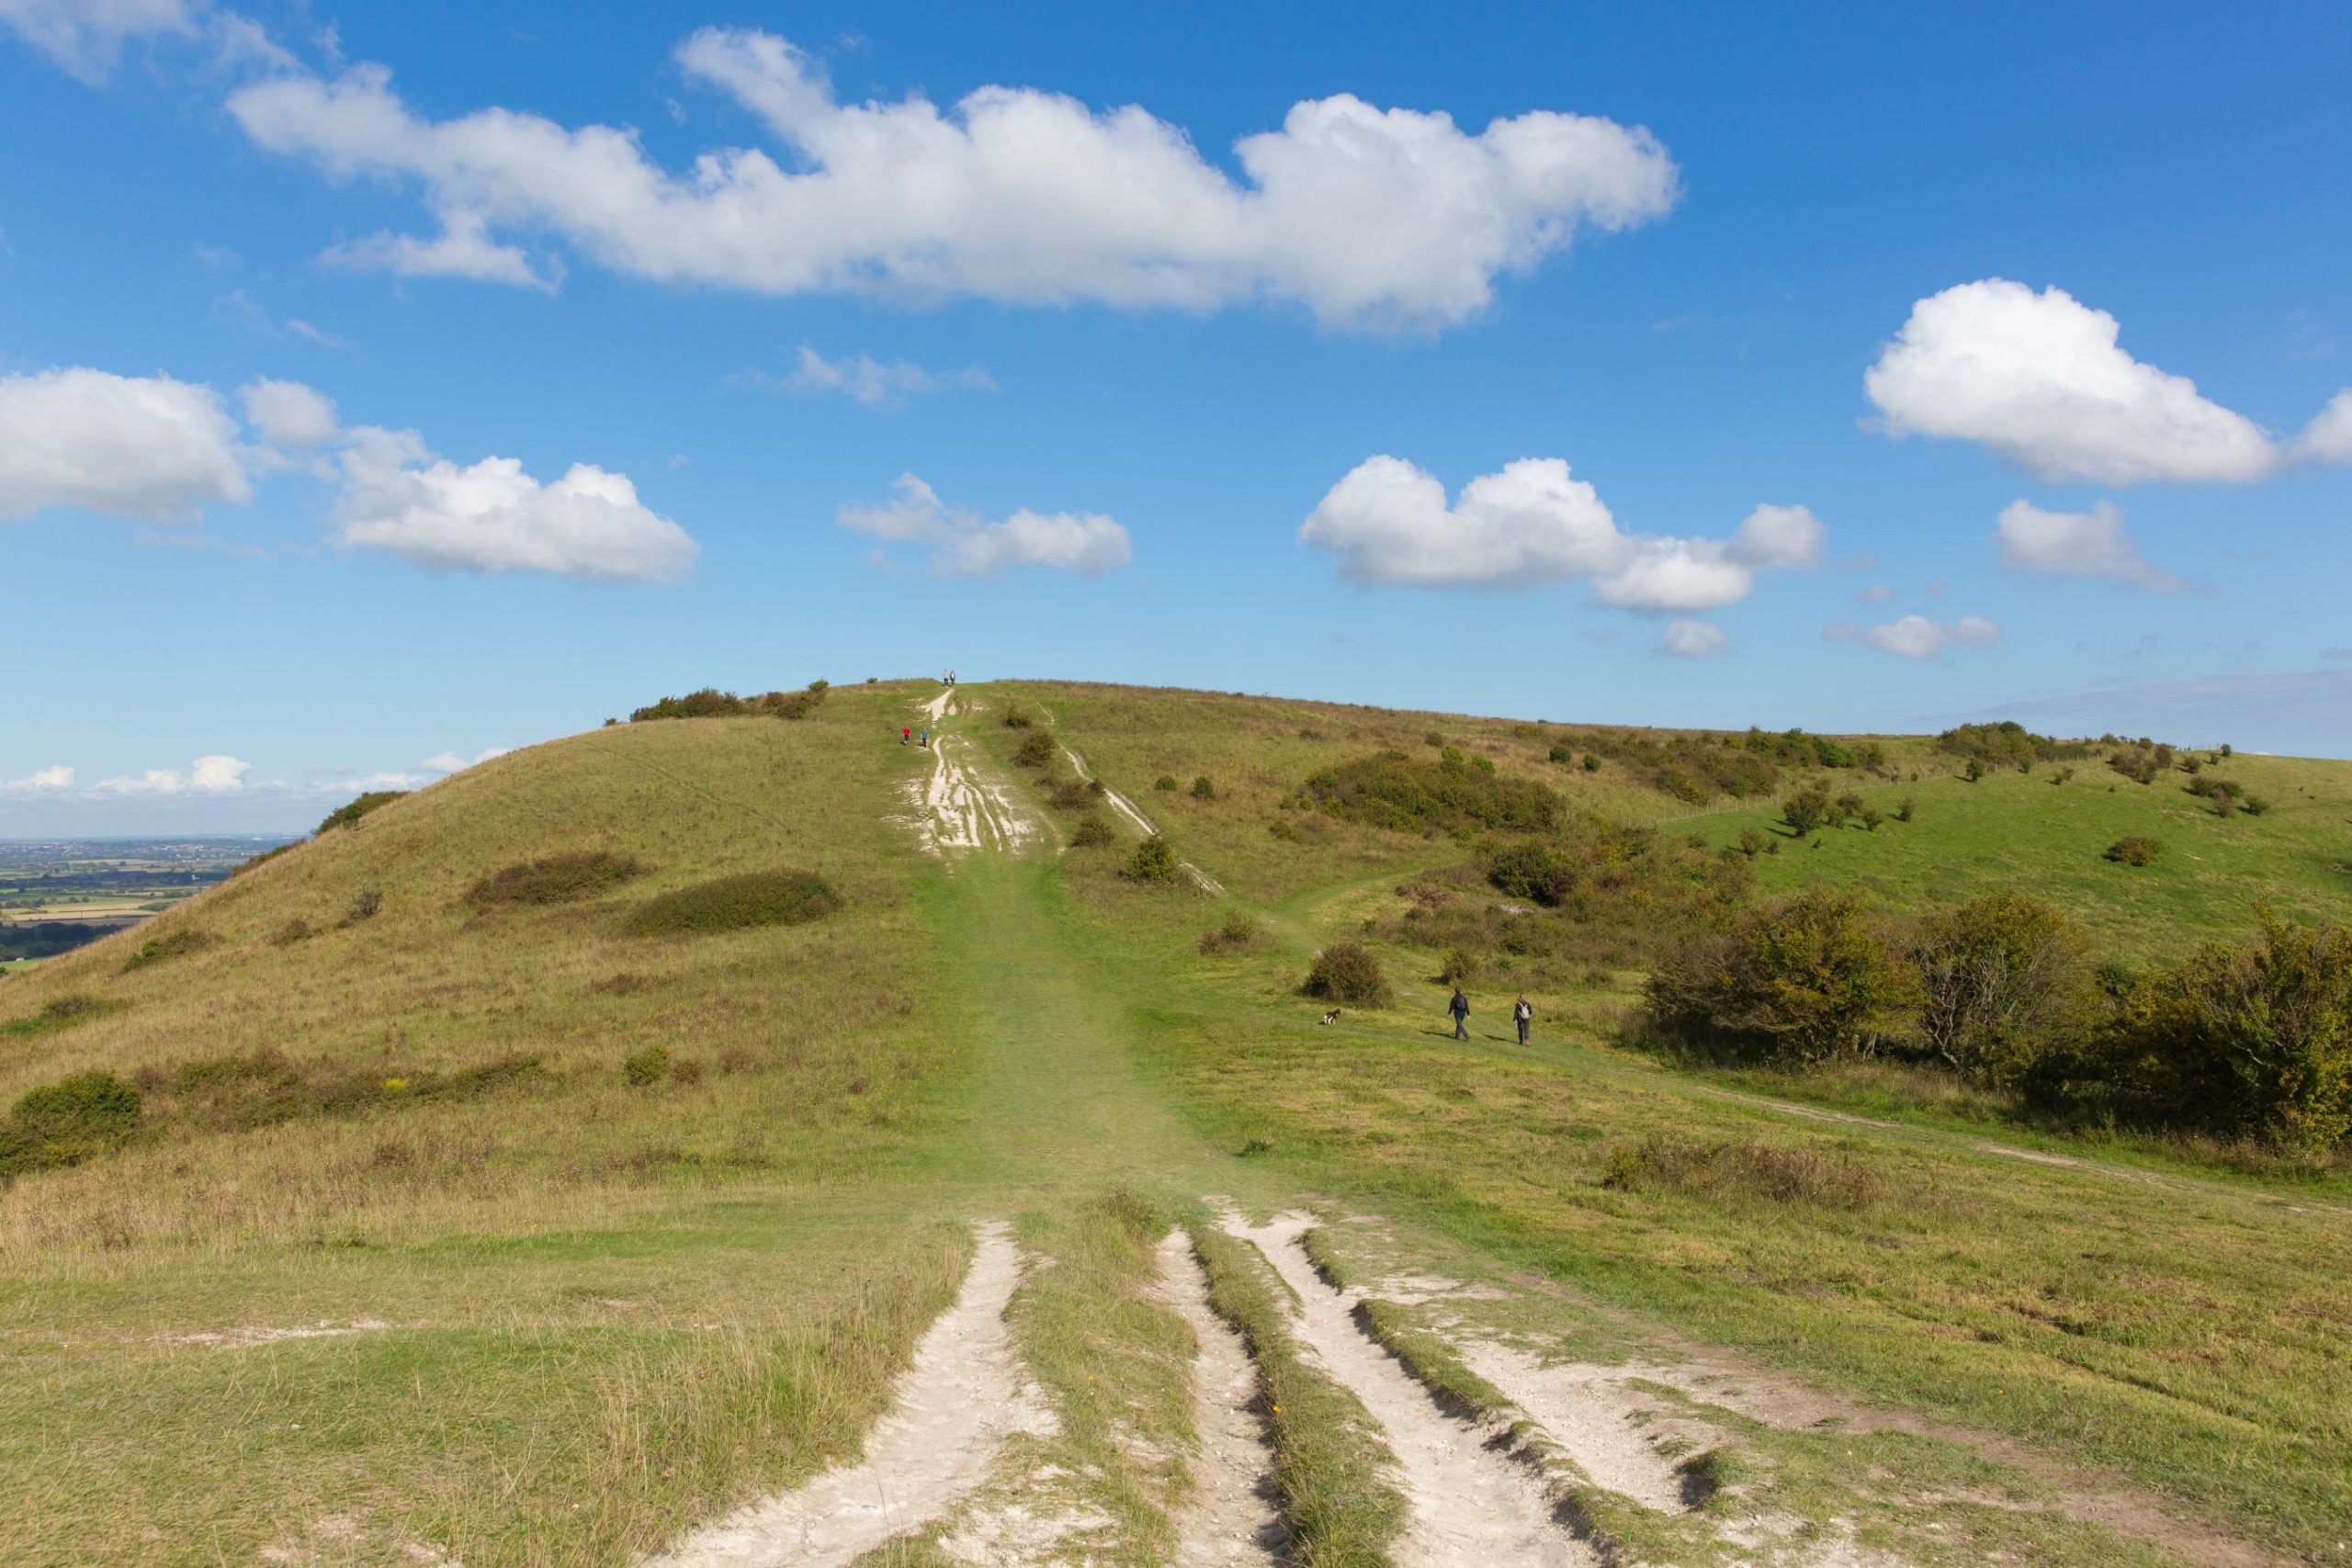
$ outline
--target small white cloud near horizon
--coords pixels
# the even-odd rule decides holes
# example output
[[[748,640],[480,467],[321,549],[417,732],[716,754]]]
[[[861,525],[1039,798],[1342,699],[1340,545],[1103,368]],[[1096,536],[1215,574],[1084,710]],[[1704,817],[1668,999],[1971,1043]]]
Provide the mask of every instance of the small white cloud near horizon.
[[[1720,626],[1713,623],[1687,618],[1669,621],[1661,632],[1660,649],[1668,654],[1683,658],[1706,658],[1721,652],[1727,645],[1727,636]]]
[[[37,769],[26,778],[0,783],[0,793],[29,794],[67,790],[74,785],[77,771],[70,766],[58,765]]]
[[[2020,499],[1998,513],[1996,534],[2002,566],[2007,570],[2030,573],[2108,578],[2152,592],[2173,592],[2188,586],[2185,580],[2157,569],[2144,558],[2124,527],[2121,509],[2109,501],[2099,501],[2087,513],[2046,511]]]
[[[1891,436],[1917,435],[1972,440],[2042,479],[2126,485],[2150,480],[2245,482],[2266,479],[2280,466],[2283,454],[2255,423],[2202,397],[2192,381],[2138,361],[2120,346],[2117,318],[2082,304],[2055,286],[2039,293],[2020,283],[1987,277],[1923,299],[1864,378],[1865,390],[1883,416],[1874,423]]]
[[[1563,458],[1522,458],[1466,482],[1450,505],[1442,481],[1417,465],[1386,454],[1367,458],[1333,485],[1298,530],[1298,539],[1332,552],[1340,575],[1358,583],[1423,588],[1527,588],[1586,578],[1596,600],[1617,607],[1662,613],[1717,609],[1747,598],[1758,570],[1815,567],[1821,558],[1826,529],[1804,506],[1762,505],[1752,511],[1729,541],[1624,534],[1590,483],[1576,479]]]
[[[452,774],[509,752],[513,748],[489,747],[469,759],[452,750],[446,750],[424,761],[420,766],[424,773],[439,775]]]
[[[243,502],[252,491],[239,455],[236,424],[212,389],[163,376],[133,378],[77,367],[0,378],[0,521],[27,517],[51,507],[71,507],[161,525],[192,521],[207,502]]]
[[[1089,513],[1040,513],[1023,507],[1001,522],[990,522],[976,513],[947,507],[929,484],[909,472],[893,482],[898,499],[880,506],[849,505],[840,510],[840,525],[884,543],[914,543],[926,547],[933,572],[948,577],[989,577],[1012,567],[1035,565],[1095,578],[1131,563],[1133,551],[1126,529],[1107,515]]]
[[[1889,654],[1915,660],[1933,660],[1951,646],[1984,647],[1997,642],[2003,633],[1996,624],[1981,616],[1964,615],[1952,622],[1937,621],[1913,613],[1892,622],[1865,626],[1851,623],[1838,623],[1824,629],[1828,640],[1851,640]]]
[[[245,85],[228,96],[227,110],[256,147],[307,162],[334,182],[366,176],[416,185],[443,233],[433,240],[383,234],[343,249],[341,259],[528,284],[540,277],[491,227],[552,234],[611,271],[671,284],[723,286],[767,294],[855,293],[922,304],[958,297],[1029,306],[1078,304],[1202,311],[1268,300],[1301,304],[1327,327],[1430,332],[1485,313],[1502,276],[1528,274],[1589,231],[1623,231],[1664,217],[1680,197],[1679,170],[1652,133],[1603,118],[1537,109],[1465,131],[1447,113],[1378,107],[1347,94],[1294,103],[1276,128],[1240,138],[1232,149],[1238,177],[1203,157],[1185,130],[1133,104],[1099,111],[1062,93],[988,85],[943,107],[917,92],[896,101],[840,102],[818,61],[781,36],[753,29],[705,27],[677,47],[676,68],[756,116],[774,147],[708,147],[680,172],[655,163],[634,130],[597,123],[573,127],[494,106],[439,121],[423,116],[396,91],[385,66],[361,63],[327,79],[296,69]]]
[[[115,796],[136,795],[219,795],[239,793],[245,787],[244,777],[253,765],[230,756],[214,754],[196,758],[186,774],[173,769],[151,769],[139,775],[127,775],[101,781],[92,788],[95,795]]]
[[[864,408],[878,410],[903,407],[910,398],[955,389],[994,390],[995,383],[987,371],[976,366],[956,372],[935,371],[902,359],[883,363],[863,353],[830,361],[808,344],[797,348],[796,367],[781,378],[756,371],[747,373],[747,378],[763,387],[799,394],[841,394]]]
[[[491,574],[530,570],[585,581],[674,581],[686,575],[700,547],[677,524],[642,505],[628,476],[577,463],[560,479],[545,485],[524,471],[518,459],[490,457],[463,468],[430,451],[415,432],[361,427],[351,431],[340,457],[343,488],[336,507],[339,545],[388,551],[428,570]]]

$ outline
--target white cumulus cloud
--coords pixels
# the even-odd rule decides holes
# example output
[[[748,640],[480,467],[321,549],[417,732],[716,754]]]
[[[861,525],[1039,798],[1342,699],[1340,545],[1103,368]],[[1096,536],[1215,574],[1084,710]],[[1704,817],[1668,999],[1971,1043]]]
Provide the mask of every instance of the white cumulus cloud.
[[[1758,570],[1816,564],[1825,530],[1805,507],[1760,506],[1728,541],[1624,534],[1590,483],[1575,479],[1566,460],[1525,457],[1466,483],[1450,505],[1442,481],[1413,463],[1385,455],[1367,459],[1336,483],[1301,526],[1298,537],[1332,552],[1342,575],[1357,582],[1419,587],[1521,588],[1586,578],[1598,600],[1623,608],[1664,612],[1715,609],[1747,598]]]
[[[2001,628],[1993,621],[1974,615],[1964,615],[1954,621],[1938,621],[1912,613],[1891,622],[1865,626],[1845,622],[1827,627],[1825,635],[1832,640],[1854,640],[1883,652],[1916,660],[1929,660],[1953,646],[1989,646],[2001,638]]]
[[[321,257],[330,265],[386,270],[401,276],[448,276],[526,287],[552,293],[562,280],[560,265],[536,268],[521,248],[495,241],[489,235],[486,220],[479,213],[447,210],[441,212],[442,233],[429,238],[382,232],[331,246]]]
[[[1660,647],[1663,651],[1678,657],[1704,658],[1719,652],[1727,645],[1727,636],[1721,627],[1710,622],[1686,618],[1669,621],[1661,632]]]
[[[2333,463],[2352,462],[2352,388],[2338,392],[2297,438],[2292,450],[2298,458]]]
[[[794,371],[780,378],[755,372],[749,378],[760,384],[792,392],[844,395],[864,408],[883,409],[903,406],[911,396],[937,393],[953,388],[992,389],[995,384],[986,371],[976,367],[956,372],[938,372],[904,360],[879,362],[864,354],[829,360],[811,346],[800,345]]]
[[[283,448],[306,452],[326,444],[337,434],[338,422],[334,401],[303,383],[266,378],[255,379],[239,389],[247,423],[269,444]]]
[[[977,513],[946,506],[930,485],[913,474],[904,474],[895,483],[897,499],[882,506],[845,506],[838,518],[843,526],[886,543],[916,543],[927,547],[933,570],[945,576],[988,577],[1012,567],[1035,564],[1093,578],[1131,563],[1131,542],[1125,527],[1102,513],[1040,513],[1022,508],[1001,522],[991,522]]]
[[[244,788],[244,777],[252,764],[226,755],[214,754],[197,758],[186,773],[171,769],[152,769],[137,775],[128,775],[104,780],[93,787],[96,793],[106,795],[175,795],[188,794],[216,795],[237,793]]]
[[[1997,516],[1996,534],[2002,564],[2009,570],[2039,573],[2113,578],[2154,592],[2172,592],[2187,586],[2185,581],[2156,568],[2144,558],[2124,527],[2122,511],[2111,502],[2100,501],[2087,513],[2046,511],[2020,499],[2003,509]]]
[[[251,490],[237,452],[238,428],[212,389],[164,377],[128,378],[82,367],[0,378],[0,520],[23,517],[51,506],[70,506],[162,525],[189,520],[207,501],[243,502]]]
[[[72,788],[77,776],[74,767],[59,765],[38,769],[26,778],[0,783],[0,793],[17,793],[26,794],[60,791]]]
[[[105,81],[119,63],[123,44],[130,39],[168,34],[187,35],[194,30],[194,19],[187,0],[0,0],[0,22],[74,77],[93,85]]]
[[[2084,480],[2120,485],[2150,480],[2251,481],[2277,469],[2281,455],[2263,430],[2247,419],[2202,397],[2192,381],[2138,361],[2119,345],[2119,321],[2053,287],[2038,293],[2023,284],[1994,278],[1957,286],[1917,302],[1900,332],[1865,375],[1865,389],[1888,433],[1973,440],[2047,481]]]
[[[352,431],[341,456],[343,488],[336,508],[340,544],[388,551],[431,570],[476,572],[536,571],[580,580],[668,581],[685,575],[700,548],[680,525],[642,505],[628,476],[577,463],[560,479],[546,485],[525,472],[519,460],[491,457],[463,468],[430,452],[414,432],[362,427]]]
[[[502,107],[435,121],[411,109],[380,65],[360,65],[331,80],[294,73],[243,87],[228,107],[257,146],[311,161],[331,177],[376,176],[417,184],[445,229],[445,240],[382,253],[385,260],[428,267],[450,236],[464,236],[463,271],[500,243],[472,223],[555,235],[607,267],[640,276],[784,294],[823,291],[1205,310],[1261,298],[1302,303],[1326,323],[1378,330],[1437,328],[1483,312],[1501,275],[1528,272],[1588,230],[1621,231],[1664,216],[1679,195],[1678,170],[1654,136],[1603,118],[1536,110],[1466,131],[1444,113],[1380,108],[1347,95],[1295,103],[1279,128],[1238,141],[1238,181],[1203,158],[1183,130],[1135,106],[1100,110],[1034,87],[982,86],[944,109],[922,96],[843,105],[808,54],[770,32],[705,28],[678,49],[680,69],[755,113],[778,149],[715,147],[677,173],[652,163],[634,131],[595,124],[575,129]]]
[[[446,750],[424,761],[420,766],[425,773],[438,775],[451,774],[509,752],[512,748],[492,747],[478,752],[469,759],[453,750]]]

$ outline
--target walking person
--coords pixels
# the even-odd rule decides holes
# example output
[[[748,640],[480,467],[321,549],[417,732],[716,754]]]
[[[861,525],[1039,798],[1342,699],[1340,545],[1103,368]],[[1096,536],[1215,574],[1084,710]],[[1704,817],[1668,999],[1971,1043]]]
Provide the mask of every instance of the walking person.
[[[902,726],[901,739],[902,745],[910,744],[911,740],[911,727]]]
[[[1523,993],[1519,996],[1513,1009],[1513,1016],[1516,1026],[1519,1043],[1522,1046],[1529,1045],[1533,1010],[1527,997]]]
[[[929,749],[929,734],[928,728],[924,727],[920,732],[920,743],[922,749]]]
[[[1470,1037],[1466,1029],[1466,1020],[1471,1009],[1466,997],[1457,985],[1448,1004],[1448,1010],[1453,1019],[1454,1027],[1453,1039],[1467,1041]]]

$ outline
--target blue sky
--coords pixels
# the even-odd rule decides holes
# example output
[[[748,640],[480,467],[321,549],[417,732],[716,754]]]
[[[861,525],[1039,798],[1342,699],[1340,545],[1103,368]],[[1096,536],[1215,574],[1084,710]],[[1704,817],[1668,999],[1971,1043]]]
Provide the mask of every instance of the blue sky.
[[[411,783],[706,682],[746,690],[939,671],[1176,684],[1588,721],[1915,730],[1986,716],[2317,755],[2352,752],[2352,23],[2337,6],[1578,7],[1184,6],[1182,10],[637,6],[583,26],[571,6],[0,0],[0,581],[15,678],[0,701],[0,835],[300,829],[365,782]]]

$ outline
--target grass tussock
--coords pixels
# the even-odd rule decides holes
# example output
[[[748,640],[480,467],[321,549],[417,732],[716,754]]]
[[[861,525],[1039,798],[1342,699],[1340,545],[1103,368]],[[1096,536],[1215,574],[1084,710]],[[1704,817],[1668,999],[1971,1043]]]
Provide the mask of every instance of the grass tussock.
[[[1895,1196],[1890,1181],[1878,1170],[1846,1150],[1765,1144],[1748,1140],[1692,1140],[1655,1133],[1638,1142],[1611,1150],[1601,1184],[1610,1190],[1632,1193],[1672,1193],[1730,1204],[1763,1204],[1853,1211],[1877,1209]]]
[[[826,918],[842,908],[843,900],[829,882],[810,873],[786,870],[747,874],[716,879],[652,898],[640,905],[628,919],[628,931],[634,935],[692,935],[762,927],[800,925]]]
[[[468,902],[485,907],[503,904],[547,905],[596,897],[650,870],[633,856],[604,851],[566,852],[506,866],[476,881],[467,892]]]

